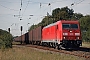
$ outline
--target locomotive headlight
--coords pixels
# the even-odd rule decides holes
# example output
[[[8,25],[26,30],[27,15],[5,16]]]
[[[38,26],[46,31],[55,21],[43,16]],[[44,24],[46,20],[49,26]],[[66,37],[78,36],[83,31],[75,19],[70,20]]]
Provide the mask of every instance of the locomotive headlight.
[[[80,36],[80,33],[75,33],[75,36]]]
[[[62,37],[65,39],[66,39],[66,37]]]
[[[76,37],[76,39],[81,39],[78,37]]]
[[[69,33],[64,33],[62,34],[67,36],[68,34]]]
[[[64,40],[68,38],[64,36],[63,38]]]

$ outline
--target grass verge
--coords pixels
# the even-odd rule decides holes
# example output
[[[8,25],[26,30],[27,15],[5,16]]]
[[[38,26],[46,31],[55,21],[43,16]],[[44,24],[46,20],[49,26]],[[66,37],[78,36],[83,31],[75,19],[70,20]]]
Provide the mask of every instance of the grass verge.
[[[82,45],[84,47],[90,48],[90,42],[83,42]]]
[[[56,54],[58,53],[45,52],[36,50],[29,47],[17,47],[19,48],[14,47],[11,49],[5,49],[4,51],[0,50],[0,60],[83,60],[85,59],[74,56],[66,54],[60,53]]]

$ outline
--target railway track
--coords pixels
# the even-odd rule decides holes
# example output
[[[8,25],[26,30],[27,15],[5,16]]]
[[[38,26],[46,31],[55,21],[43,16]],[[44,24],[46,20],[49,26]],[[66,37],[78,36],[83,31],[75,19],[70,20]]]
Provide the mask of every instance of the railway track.
[[[40,46],[34,45],[12,45],[15,47],[30,47],[39,49],[46,50],[54,52],[62,53],[76,56],[85,58],[86,60],[90,60],[90,48],[81,47],[76,49],[65,49],[59,50],[52,48]]]

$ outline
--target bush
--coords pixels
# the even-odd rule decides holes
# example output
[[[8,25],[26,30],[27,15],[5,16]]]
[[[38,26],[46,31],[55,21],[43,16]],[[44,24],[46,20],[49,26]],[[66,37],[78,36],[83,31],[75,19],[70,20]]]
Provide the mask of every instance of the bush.
[[[82,38],[84,42],[90,42],[90,15],[87,15],[85,16],[81,18],[80,18],[79,22],[80,20],[80,24],[82,33]]]
[[[12,35],[8,32],[0,29],[0,49],[3,48],[11,48],[12,46],[12,42],[13,38],[12,40]]]

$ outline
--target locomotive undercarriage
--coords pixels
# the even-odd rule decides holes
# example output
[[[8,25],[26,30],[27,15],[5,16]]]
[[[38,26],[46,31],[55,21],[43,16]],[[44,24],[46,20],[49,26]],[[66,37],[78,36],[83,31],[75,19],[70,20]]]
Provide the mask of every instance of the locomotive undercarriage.
[[[42,45],[45,46],[54,48],[58,49],[69,48],[77,48],[81,46],[82,46],[82,41],[80,40],[62,40],[60,44],[59,44],[55,42],[43,42]]]
[[[67,48],[73,48],[77,47],[75,48],[82,46],[82,41],[80,40],[62,40],[59,45],[57,42],[45,42],[35,41],[31,41],[30,44],[36,45],[40,45],[52,48],[60,49]]]
[[[63,40],[62,42],[62,46],[66,48],[73,48],[82,46],[82,41],[80,40]]]

